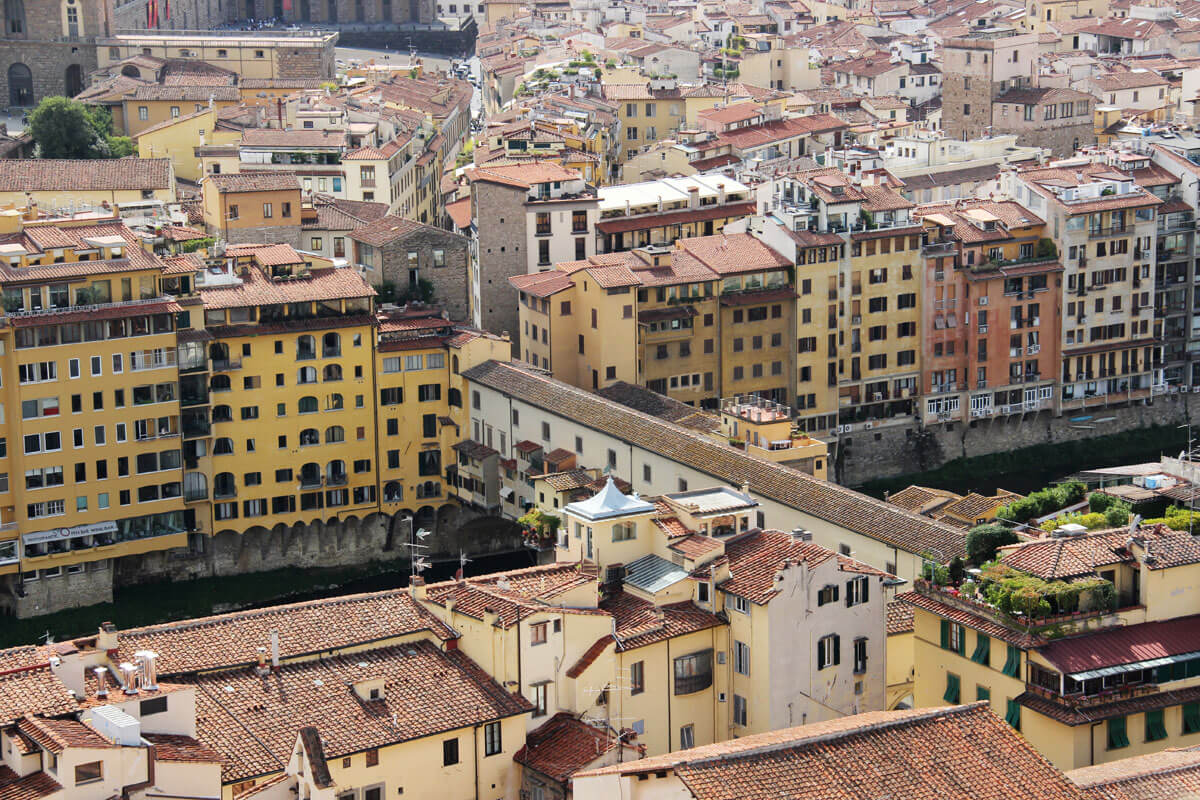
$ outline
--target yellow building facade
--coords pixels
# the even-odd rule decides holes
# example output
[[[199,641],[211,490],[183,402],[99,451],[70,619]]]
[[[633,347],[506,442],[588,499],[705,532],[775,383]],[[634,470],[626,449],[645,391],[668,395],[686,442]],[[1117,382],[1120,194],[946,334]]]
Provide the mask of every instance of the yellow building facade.
[[[913,608],[914,706],[925,707],[985,700],[1057,767],[1068,770],[1200,742],[1200,660],[1193,658],[1195,582],[1200,566],[1200,550],[1186,533],[1159,528],[1062,535],[1002,549],[1000,566],[986,569],[974,586],[957,592],[923,582],[897,600]],[[1021,579],[1041,587],[1031,622],[1001,608],[1007,580]]]

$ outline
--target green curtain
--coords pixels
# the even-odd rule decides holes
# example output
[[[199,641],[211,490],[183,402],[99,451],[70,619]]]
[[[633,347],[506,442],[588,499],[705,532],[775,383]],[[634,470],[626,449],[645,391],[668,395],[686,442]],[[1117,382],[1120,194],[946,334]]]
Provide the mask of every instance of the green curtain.
[[[952,673],[947,673],[947,687],[944,695],[944,699],[948,704],[957,705],[960,701],[960,677]]]
[[[1005,721],[1016,730],[1020,731],[1020,716],[1021,706],[1016,700],[1010,699],[1007,702]]]
[[[1145,712],[1145,737],[1146,741],[1155,741],[1167,738],[1167,734],[1164,722],[1164,711],[1160,709]]]
[[[1200,731],[1200,701],[1182,704],[1183,728],[1183,734],[1194,733]]]
[[[1020,649],[1010,644],[1008,645],[1007,658],[1003,670],[1003,674],[1012,677],[1017,677],[1019,672],[1020,662]]]
[[[990,637],[977,631],[977,645],[971,657],[971,661],[985,665],[989,665],[990,649]]]
[[[1108,733],[1108,749],[1113,750],[1128,747],[1129,743],[1126,730],[1126,718],[1123,716],[1108,719],[1107,731]]]

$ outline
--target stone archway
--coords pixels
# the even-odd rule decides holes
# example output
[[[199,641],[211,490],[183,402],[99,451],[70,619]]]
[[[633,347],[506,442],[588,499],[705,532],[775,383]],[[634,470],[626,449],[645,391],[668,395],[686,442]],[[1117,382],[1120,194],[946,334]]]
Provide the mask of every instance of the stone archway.
[[[64,77],[65,93],[66,97],[74,97],[82,92],[84,88],[82,67],[77,64],[71,64],[66,68]]]
[[[9,92],[9,105],[16,107],[28,107],[33,105],[33,78],[30,68],[23,63],[17,62],[9,66],[7,73]]]

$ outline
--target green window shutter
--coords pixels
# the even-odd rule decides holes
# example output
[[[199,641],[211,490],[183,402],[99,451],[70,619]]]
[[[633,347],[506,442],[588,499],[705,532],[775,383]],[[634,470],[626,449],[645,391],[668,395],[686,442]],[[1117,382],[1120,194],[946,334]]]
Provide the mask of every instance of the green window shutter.
[[[990,637],[977,631],[977,645],[970,659],[978,664],[989,665],[990,647]]]
[[[981,685],[977,685],[976,690],[976,701],[990,701],[990,688]]]
[[[1020,731],[1020,716],[1021,706],[1016,700],[1010,699],[1007,702],[1005,720],[1008,724],[1016,730]]]
[[[965,657],[966,640],[966,630],[964,626],[959,625],[957,626],[958,632],[958,646],[957,651],[960,656]]]
[[[940,620],[941,630],[941,647],[944,649],[949,649],[950,645],[950,622],[945,619]]]
[[[1183,733],[1186,734],[1200,732],[1200,701],[1182,704],[1183,728]]]
[[[1145,712],[1145,735],[1146,741],[1151,742],[1167,738],[1167,734],[1164,723],[1164,712],[1161,708],[1157,710],[1149,711]]]
[[[1003,670],[1003,674],[1012,677],[1017,677],[1019,672],[1020,662],[1020,649],[1010,644],[1008,645],[1007,658]]]
[[[1129,742],[1126,731],[1126,718],[1123,716],[1110,718],[1107,725],[1108,739],[1108,749],[1112,750],[1124,748],[1129,746]]]
[[[960,701],[960,680],[958,676],[952,673],[947,673],[947,687],[944,695],[944,699],[948,704],[957,705]]]

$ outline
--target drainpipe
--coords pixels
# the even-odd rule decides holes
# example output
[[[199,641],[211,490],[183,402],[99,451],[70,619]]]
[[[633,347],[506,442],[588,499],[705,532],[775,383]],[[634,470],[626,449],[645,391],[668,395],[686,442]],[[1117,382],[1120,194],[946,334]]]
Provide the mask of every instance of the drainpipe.
[[[474,784],[475,800],[479,800],[480,796],[479,767],[478,738],[479,725],[477,723],[473,728],[473,753],[474,775]]]
[[[1095,728],[1103,723],[1102,722],[1092,722],[1089,728],[1089,744],[1090,750],[1089,765],[1094,766],[1095,764]]]
[[[147,745],[147,780],[131,784],[124,786],[121,791],[122,800],[130,800],[131,794],[142,790],[154,784],[155,776],[156,746],[152,745]]]

